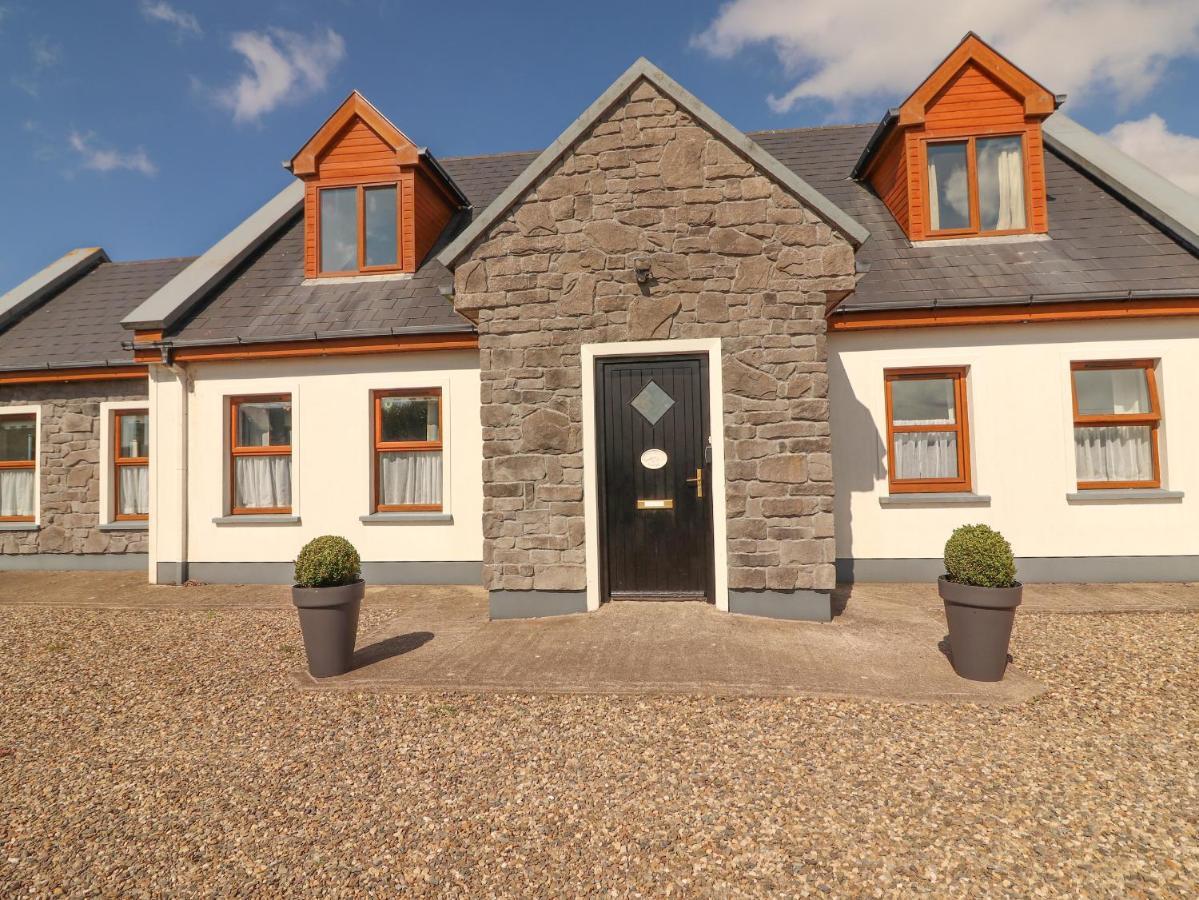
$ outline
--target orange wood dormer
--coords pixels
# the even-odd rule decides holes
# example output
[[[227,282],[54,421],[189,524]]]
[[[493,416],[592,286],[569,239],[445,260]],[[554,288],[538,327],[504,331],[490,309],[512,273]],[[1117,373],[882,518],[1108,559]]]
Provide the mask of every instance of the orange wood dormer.
[[[417,271],[456,211],[469,204],[461,192],[428,151],[418,147],[355,90],[290,161],[287,167],[305,183],[305,275],[311,278]]]
[[[912,241],[1048,232],[1041,124],[1058,106],[1058,98],[971,32],[958,46],[898,108],[888,113],[854,169],[854,177],[868,181]]]

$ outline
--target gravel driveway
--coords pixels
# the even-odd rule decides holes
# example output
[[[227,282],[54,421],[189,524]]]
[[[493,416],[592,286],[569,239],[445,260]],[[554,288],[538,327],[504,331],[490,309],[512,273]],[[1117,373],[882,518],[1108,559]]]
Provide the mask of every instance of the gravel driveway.
[[[0,615],[0,895],[209,895],[580,894],[791,895],[1196,895],[1199,884],[1199,614],[1020,615],[1013,650],[1020,667],[1051,687],[1039,698],[1017,707],[928,706],[833,700],[658,697],[409,695],[297,691],[287,674],[303,663],[295,616],[289,609],[81,609],[5,606]],[[390,611],[367,609],[363,629],[380,625]]]

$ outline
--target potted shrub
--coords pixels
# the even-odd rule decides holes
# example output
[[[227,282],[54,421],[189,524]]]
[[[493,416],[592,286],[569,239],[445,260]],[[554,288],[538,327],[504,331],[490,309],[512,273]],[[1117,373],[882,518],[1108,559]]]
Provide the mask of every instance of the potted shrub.
[[[302,548],[295,562],[295,583],[292,589],[293,601],[298,610],[310,673],[315,677],[326,677],[345,673],[350,667],[354,649],[360,608],[365,586],[360,574],[361,564],[359,555],[351,543],[342,537],[328,535],[314,538]]]
[[[1007,665],[1009,643],[1016,609],[1022,599],[1022,586],[1016,579],[1015,560],[1009,543],[1001,534],[985,525],[962,525],[955,530],[945,545],[944,558],[946,574],[939,578],[939,592],[944,602],[949,632],[950,656],[954,669],[961,677],[978,681],[1000,681]]]

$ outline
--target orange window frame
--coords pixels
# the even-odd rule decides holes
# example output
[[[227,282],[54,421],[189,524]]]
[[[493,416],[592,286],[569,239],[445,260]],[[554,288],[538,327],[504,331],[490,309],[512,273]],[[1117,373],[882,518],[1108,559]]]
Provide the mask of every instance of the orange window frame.
[[[148,420],[148,409],[127,409],[114,412],[113,427],[113,460],[114,500],[113,517],[114,521],[148,521],[148,514],[121,514],[121,471],[122,467],[149,466],[149,455],[137,457],[122,457],[121,434],[122,418],[134,416],[144,416]]]
[[[887,427],[888,479],[890,493],[947,493],[968,492],[972,489],[966,381],[967,366],[888,369],[884,371],[885,400]],[[956,433],[958,478],[924,479],[902,479],[895,477],[895,434],[922,432],[943,431]],[[898,381],[925,380],[939,380],[952,379],[954,387],[955,423],[945,425],[894,425],[892,385]]]
[[[33,422],[35,431],[34,450],[34,458],[28,461],[22,460],[0,461],[0,469],[35,469],[35,494],[38,489],[36,474],[38,449],[38,444],[36,432],[37,428],[37,417],[35,413],[19,413],[15,414],[0,415],[0,420],[9,420],[13,421],[24,420]],[[0,522],[32,522],[36,519],[34,515],[27,516],[0,516]]]
[[[442,390],[438,387],[373,391],[372,401],[373,438],[374,456],[372,493],[375,512],[441,512],[444,503],[430,504],[413,504],[387,505],[380,502],[380,475],[383,453],[398,452],[443,451],[443,431],[444,405],[442,398]],[[382,436],[382,401],[389,397],[411,397],[436,398],[438,415],[437,426],[438,439],[434,441],[383,441]],[[444,467],[444,451],[442,461]]]
[[[1153,477],[1150,481],[1077,481],[1078,490],[1149,488],[1161,488],[1159,445],[1159,430],[1162,419],[1154,360],[1144,359],[1111,361],[1084,361],[1071,363],[1071,391],[1074,428],[1089,427],[1142,425],[1150,427],[1150,447]],[[1080,415],[1074,373],[1078,371],[1096,369],[1142,369],[1145,375],[1150,408],[1150,412],[1100,415]]]
[[[956,144],[965,144],[970,218],[970,227],[962,229],[927,229],[926,236],[932,238],[945,238],[971,236],[998,236],[1030,233],[1032,211],[1030,191],[1031,178],[1027,144],[1027,133],[1023,131],[1012,132],[1004,131],[993,133],[961,135],[956,136],[940,135],[924,139],[922,143],[920,174],[920,186],[924,201],[924,214],[927,222],[931,223],[931,193],[929,188],[928,149],[929,145]],[[977,139],[1004,138],[1019,138],[1021,147],[1025,213],[1025,224],[1023,228],[986,231],[981,230],[981,219],[977,170]]]
[[[361,274],[371,274],[401,271],[403,266],[403,223],[401,182],[392,180],[378,182],[343,184],[330,183],[318,186],[315,205],[316,227],[315,231],[317,272],[323,277],[349,276]],[[356,217],[357,268],[348,270],[324,270],[321,266],[323,257],[322,248],[322,206],[321,197],[325,191],[356,189]],[[365,262],[366,247],[365,202],[365,192],[368,188],[393,187],[396,195],[396,263],[380,266],[367,266]]]
[[[292,445],[252,446],[242,446],[238,444],[238,413],[241,405],[248,403],[265,402],[291,402],[291,396],[288,392],[283,394],[251,395],[230,398],[230,422],[229,443],[230,451],[229,474],[229,498],[231,515],[251,515],[290,514],[293,507],[237,507],[236,502],[236,459],[240,456],[281,456],[292,457]]]

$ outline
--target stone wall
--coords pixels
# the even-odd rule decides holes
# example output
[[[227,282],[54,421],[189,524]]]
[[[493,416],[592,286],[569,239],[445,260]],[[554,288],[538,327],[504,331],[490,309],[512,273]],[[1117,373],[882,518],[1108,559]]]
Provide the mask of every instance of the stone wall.
[[[106,532],[97,529],[100,519],[100,402],[105,401],[146,400],[147,392],[145,381],[52,383],[0,387],[0,410],[11,405],[40,405],[40,530],[0,532],[0,554],[52,553],[57,554],[146,553],[148,532],[135,530]]]
[[[854,259],[851,245],[785,190],[643,79],[578,140],[474,246],[455,271],[455,304],[479,323],[482,378],[485,582],[492,591],[581,591],[585,585],[582,426],[580,344],[618,341],[715,337],[722,338],[730,589],[753,591],[826,590],[834,585],[833,515],[823,291],[851,287]],[[632,269],[637,257],[650,261],[652,282],[638,285]]]

